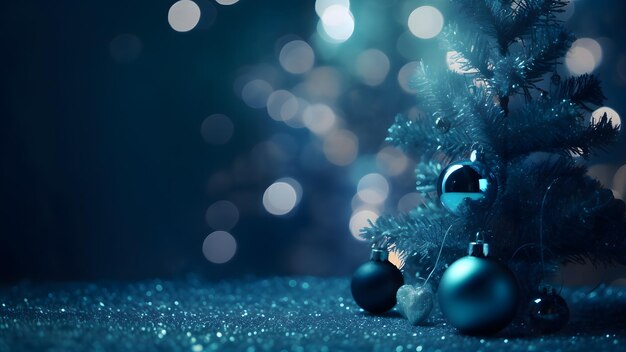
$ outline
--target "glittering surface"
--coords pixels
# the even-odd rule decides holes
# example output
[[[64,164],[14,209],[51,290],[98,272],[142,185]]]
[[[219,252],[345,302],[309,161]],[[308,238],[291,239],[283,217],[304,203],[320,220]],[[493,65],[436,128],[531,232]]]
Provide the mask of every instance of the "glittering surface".
[[[572,319],[565,329],[554,335],[533,335],[511,328],[493,337],[470,337],[458,335],[435,311],[427,326],[412,326],[395,311],[381,317],[367,315],[355,305],[350,296],[348,279],[297,278],[248,279],[213,283],[194,279],[172,282],[159,280],[127,284],[104,283],[84,284],[22,285],[3,289],[0,293],[0,351],[45,350],[59,351],[74,350],[175,350],[192,351],[215,350],[254,351],[327,351],[348,350],[371,351],[477,351],[481,350],[534,351],[580,350],[591,351],[623,350],[626,339],[626,288],[607,288],[588,294],[589,289],[565,289],[563,294],[572,309]]]

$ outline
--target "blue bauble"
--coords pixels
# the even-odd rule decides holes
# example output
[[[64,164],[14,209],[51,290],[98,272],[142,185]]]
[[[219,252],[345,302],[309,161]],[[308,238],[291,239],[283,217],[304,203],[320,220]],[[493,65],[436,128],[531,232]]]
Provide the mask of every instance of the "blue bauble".
[[[568,306],[564,299],[553,290],[545,290],[531,301],[528,308],[529,310],[529,316],[531,325],[542,333],[553,333],[560,330],[568,323],[570,314]]]
[[[463,215],[464,205],[465,201],[488,205],[492,203],[496,197],[497,189],[495,178],[481,162],[467,160],[453,163],[447,166],[440,174],[437,185],[437,192],[441,203],[447,210],[456,215]]]
[[[387,260],[386,252],[382,252],[374,249],[372,259],[359,267],[354,273],[351,282],[351,292],[356,303],[365,310],[373,314],[382,314],[393,308],[397,304],[396,297],[397,291],[404,283],[403,275],[400,270]]]
[[[484,257],[466,256],[456,261],[448,267],[441,279],[438,290],[438,296],[441,310],[449,323],[463,333],[473,335],[487,335],[495,333],[507,326],[515,317],[518,305],[519,290],[516,279],[512,272],[505,266],[496,261]]]

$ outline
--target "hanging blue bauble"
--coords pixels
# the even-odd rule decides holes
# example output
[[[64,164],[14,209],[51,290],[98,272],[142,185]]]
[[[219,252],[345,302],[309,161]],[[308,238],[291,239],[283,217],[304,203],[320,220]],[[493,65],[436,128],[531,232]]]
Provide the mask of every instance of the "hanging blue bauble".
[[[393,308],[396,304],[396,295],[398,290],[404,283],[404,279],[400,270],[387,260],[388,256],[388,252],[381,249],[373,249],[370,260],[362,265],[354,272],[351,283],[351,290],[354,300],[360,307],[369,312],[375,314],[381,314]]]
[[[497,190],[495,178],[482,163],[474,158],[474,160],[466,160],[453,163],[447,166],[440,174],[437,185],[437,191],[441,203],[447,210],[456,215],[463,215],[463,205],[467,200],[471,202],[478,202],[486,205],[491,204],[495,198]]]
[[[507,267],[496,261],[488,258],[488,244],[481,241],[471,242],[469,255],[458,260],[449,266],[441,278],[438,290],[438,297],[441,310],[448,322],[464,334],[477,335],[487,335],[495,333],[507,326],[514,318],[518,305],[519,290],[516,279],[513,274]]]
[[[552,289],[549,290],[544,288],[542,292],[530,301],[529,308],[529,316],[531,325],[536,329],[543,333],[553,333],[563,328],[568,323],[570,314],[566,301]]]

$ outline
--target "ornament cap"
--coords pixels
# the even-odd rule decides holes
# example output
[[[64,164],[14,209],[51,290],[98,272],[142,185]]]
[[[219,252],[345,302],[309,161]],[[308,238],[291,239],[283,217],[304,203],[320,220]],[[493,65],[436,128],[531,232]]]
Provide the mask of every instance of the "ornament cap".
[[[386,250],[379,248],[373,248],[370,255],[370,260],[373,261],[383,262],[388,260],[388,253]]]
[[[489,254],[489,244],[485,242],[484,241],[479,231],[476,235],[476,239],[474,242],[470,242],[468,248],[468,254],[469,256],[480,257],[487,257]]]

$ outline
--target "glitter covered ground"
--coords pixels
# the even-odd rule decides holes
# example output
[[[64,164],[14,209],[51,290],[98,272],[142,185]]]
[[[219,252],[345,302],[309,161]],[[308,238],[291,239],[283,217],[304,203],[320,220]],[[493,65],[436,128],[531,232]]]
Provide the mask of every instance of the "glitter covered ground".
[[[554,335],[535,336],[516,333],[510,330],[489,338],[460,336],[435,313],[428,326],[414,327],[393,311],[382,317],[368,316],[351,299],[348,279],[297,278],[251,279],[212,283],[193,279],[175,282],[151,281],[127,284],[102,283],[88,284],[21,285],[3,289],[0,294],[0,351],[138,350],[143,351],[166,350],[199,351],[227,350],[240,351],[337,351],[346,350],[369,351],[486,351],[490,350],[525,351],[622,351],[626,342],[626,288],[606,288],[587,295],[588,289],[564,290],[564,296],[572,309],[572,320],[564,330]]]

